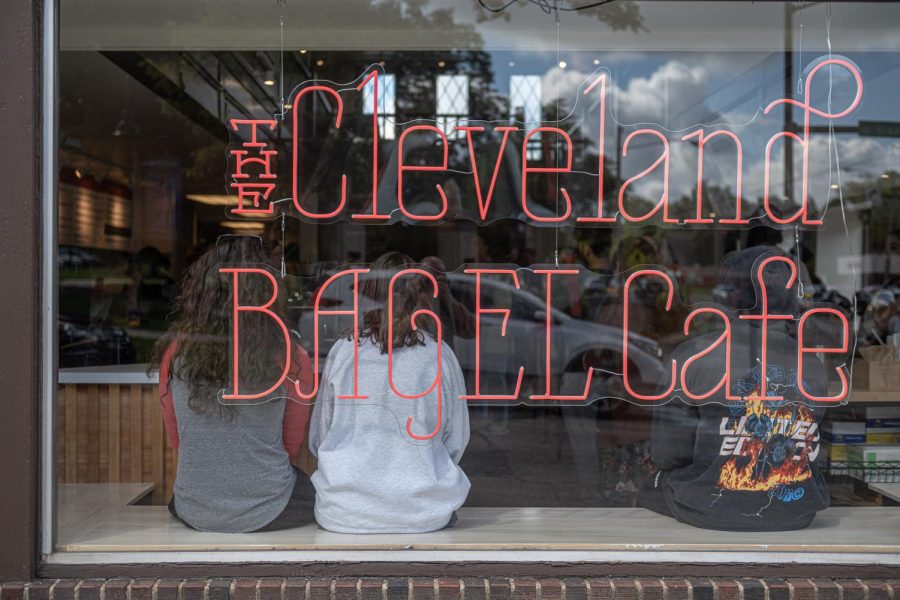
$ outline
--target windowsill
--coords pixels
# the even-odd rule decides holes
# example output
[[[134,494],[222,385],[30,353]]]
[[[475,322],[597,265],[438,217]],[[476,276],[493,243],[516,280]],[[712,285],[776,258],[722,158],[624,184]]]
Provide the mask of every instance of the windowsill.
[[[193,531],[172,518],[164,506],[124,505],[113,510],[94,512],[77,526],[60,532],[57,549],[48,562],[86,562],[103,554],[105,560],[140,562],[139,557],[154,561],[183,560],[190,555],[207,561],[228,560],[232,554],[247,562],[255,553],[270,560],[355,560],[462,560],[463,552],[467,560],[605,560],[664,560],[664,556],[687,562],[704,562],[711,558],[721,562],[784,562],[861,562],[900,565],[900,507],[834,507],[820,513],[808,529],[781,533],[718,532],[691,527],[643,509],[631,508],[464,508],[459,511],[459,522],[452,528],[426,534],[354,535],[332,533],[312,525],[285,531],[247,534],[226,534]]]

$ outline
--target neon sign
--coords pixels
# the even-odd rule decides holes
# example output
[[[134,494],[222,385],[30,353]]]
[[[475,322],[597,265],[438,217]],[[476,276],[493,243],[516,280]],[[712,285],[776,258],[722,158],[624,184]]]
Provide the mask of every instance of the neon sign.
[[[236,199],[228,211],[233,218],[274,216],[274,192],[280,184],[290,185],[290,208],[280,207],[279,212],[309,221],[393,222],[434,223],[446,218],[470,218],[480,223],[507,215],[493,213],[491,204],[500,172],[511,167],[504,165],[504,156],[513,138],[520,138],[518,162],[518,207],[528,223],[550,225],[580,223],[612,226],[620,222],[649,224],[712,225],[748,225],[741,204],[744,181],[744,143],[735,131],[700,127],[677,140],[697,146],[695,208],[693,217],[680,220],[670,214],[671,141],[661,130],[645,127],[629,132],[620,146],[622,157],[638,142],[659,148],[650,165],[624,180],[618,190],[616,207],[604,207],[604,182],[608,73],[600,72],[584,87],[581,96],[597,95],[598,133],[597,191],[595,207],[577,215],[577,206],[590,207],[586,198],[574,199],[566,186],[557,188],[563,209],[553,216],[533,210],[528,190],[535,177],[573,175],[574,144],[570,134],[561,128],[543,125],[526,131],[511,125],[495,125],[489,135],[500,139],[497,155],[486,162],[493,165],[488,185],[478,168],[479,158],[474,136],[488,136],[487,127],[460,123],[453,128],[454,135],[433,124],[412,124],[401,130],[393,155],[379,161],[378,70],[371,70],[356,85],[345,87],[315,83],[298,87],[291,99],[290,174],[285,181],[273,170],[279,151],[260,139],[260,130],[275,130],[274,119],[233,118],[228,125],[236,136],[237,146],[230,151],[229,186]],[[777,131],[765,144],[763,210],[774,224],[819,227],[824,222],[811,213],[809,194],[810,119],[814,116],[830,122],[848,116],[860,105],[864,85],[856,65],[843,58],[826,58],[817,63],[806,76],[803,99],[779,98],[763,108],[763,118],[775,108],[786,104],[803,114],[801,131]],[[312,210],[301,186],[298,165],[304,154],[301,112],[316,94],[332,103],[334,133],[340,132],[346,119],[344,95],[351,93],[361,96],[365,86],[372,86],[373,108],[371,116],[371,188],[365,212],[353,212],[349,206],[348,188],[357,186],[342,173],[336,197],[322,200],[331,208],[320,211]],[[451,214],[447,195],[440,182],[433,187],[438,210],[429,214],[411,210],[404,196],[404,180],[421,173],[448,173],[450,146],[456,143],[465,143],[475,195],[463,199],[462,212]],[[735,204],[732,215],[712,216],[703,206],[704,172],[704,152],[709,144],[731,141],[736,157]],[[782,216],[771,202],[772,150],[780,143],[796,143],[802,152],[801,195],[799,208],[792,215]],[[813,106],[812,92],[821,85],[819,73],[826,67],[848,71],[854,83],[853,100],[836,113]],[[560,161],[556,166],[535,166],[527,160],[528,143],[537,136],[556,136]],[[640,213],[628,202],[629,190],[648,177],[662,178],[662,192],[650,209]],[[421,144],[430,137],[440,146],[439,160],[428,164],[407,162],[407,149],[414,138]],[[387,190],[379,184],[387,177],[396,184]],[[383,205],[389,200],[397,207],[390,210]]]
[[[259,132],[277,128],[274,119],[230,119],[230,130],[241,136],[239,147],[230,150],[230,185],[236,202],[228,210],[232,218],[290,216],[313,222],[391,223],[401,221],[424,224],[465,216],[481,224],[498,217],[495,204],[499,175],[512,170],[519,187],[513,193],[521,218],[534,225],[588,224],[612,227],[620,223],[701,226],[748,226],[751,221],[741,208],[744,181],[744,142],[735,131],[701,126],[673,141],[691,143],[697,148],[696,185],[689,218],[673,216],[670,189],[672,141],[659,128],[635,128],[621,142],[622,157],[639,144],[655,152],[647,167],[621,180],[617,194],[607,195],[604,182],[608,73],[598,72],[581,91],[582,96],[595,95],[599,128],[595,199],[576,198],[556,177],[572,174],[576,145],[568,131],[545,124],[526,131],[514,125],[455,125],[453,135],[433,124],[411,124],[401,130],[393,150],[382,163],[379,159],[378,69],[370,71],[356,84],[346,87],[312,82],[297,89],[292,97],[289,178],[281,181],[276,170],[278,150],[263,140]],[[653,392],[636,382],[635,358],[644,354],[633,331],[631,289],[651,281],[663,286],[662,314],[674,313],[676,283],[664,269],[644,265],[627,275],[622,291],[622,319],[615,324],[618,340],[608,346],[619,353],[614,375],[619,376],[627,399],[655,405],[677,395],[701,403],[718,395],[731,402],[745,400],[732,386],[732,354],[736,323],[754,323],[762,390],[767,390],[770,327],[777,322],[796,323],[797,391],[806,401],[828,405],[843,402],[850,392],[845,363],[833,369],[840,387],[830,393],[817,393],[804,382],[804,361],[813,354],[837,354],[849,359],[850,329],[846,314],[830,307],[808,307],[800,315],[771,312],[766,282],[772,268],[788,269],[787,291],[798,284],[798,266],[790,257],[765,255],[754,267],[759,309],[753,314],[730,313],[716,306],[687,310],[678,330],[687,339],[702,317],[717,322],[719,334],[692,355],[659,363]],[[419,433],[409,417],[404,428],[413,439],[428,440],[438,433],[445,401],[584,402],[594,399],[595,368],[586,367],[574,393],[563,393],[556,384],[560,369],[553,356],[559,337],[553,294],[557,281],[583,276],[581,268],[556,267],[500,268],[496,265],[469,266],[463,272],[475,285],[470,309],[474,322],[470,391],[457,398],[444,398],[440,369],[426,390],[401,390],[393,375],[393,334],[389,331],[388,384],[395,395],[412,401],[437,393],[438,425],[432,431]],[[833,121],[850,115],[860,104],[864,85],[857,67],[843,58],[822,59],[806,76],[803,97],[775,99],[762,109],[763,117],[784,104],[802,113],[801,130],[779,131],[769,137],[764,150],[762,211],[770,223],[785,226],[819,228],[825,223],[812,212],[809,194],[810,117]],[[331,198],[319,193],[322,206],[312,207],[299,176],[304,150],[301,111],[315,94],[332,104],[329,128],[338,133],[348,119],[346,94],[361,94],[371,85],[371,191],[362,210],[350,206],[350,190],[362,187],[345,173],[330,173],[337,191]],[[263,306],[243,306],[234,298],[233,319],[234,353],[232,387],[223,397],[230,401],[250,401],[271,393],[285,383],[292,357],[288,326],[270,309],[279,286],[270,272],[255,267],[222,268],[237,289],[239,277],[260,277],[273,287],[273,297]],[[502,279],[513,294],[523,292],[525,276],[543,291],[540,325],[531,342],[541,347],[541,358],[533,364],[513,364],[508,389],[485,391],[483,352],[491,337],[508,338],[513,317],[511,305],[485,305],[483,283]],[[285,374],[266,391],[258,394],[240,393],[237,357],[240,315],[244,312],[260,312],[271,318],[286,339]],[[360,344],[361,279],[373,275],[368,268],[349,268],[332,274],[317,290],[312,305],[312,339],[305,340],[314,360],[312,389],[293,383],[297,397],[311,401],[319,391],[320,356],[328,350],[319,328],[323,318],[350,318],[354,349]],[[404,181],[426,175],[448,173],[453,144],[464,144],[473,194],[463,199],[463,215],[452,204],[444,185],[437,183],[429,191],[432,209],[423,212],[410,204]],[[802,193],[799,208],[785,217],[771,204],[772,152],[778,143],[798,145],[802,152]],[[735,152],[734,207],[730,214],[714,215],[704,204],[704,152],[725,143]],[[854,82],[853,100],[839,111],[814,107],[811,97],[825,66],[846,70]],[[696,389],[689,379],[700,363],[724,351],[720,378],[708,389]],[[537,177],[546,177],[561,206],[554,215],[537,209],[528,189]],[[557,164],[536,165],[528,161],[529,143],[536,138],[557,140]],[[630,190],[651,176],[662,180],[660,195],[641,208],[630,202]],[[420,277],[436,302],[443,292],[431,270],[409,267],[391,276],[390,290],[399,277]],[[439,313],[423,309],[407,316],[414,330],[428,318],[437,332],[437,364],[441,364],[443,326]],[[809,345],[809,328],[826,322],[839,333],[833,346]],[[361,384],[358,351],[354,350],[353,389],[336,397],[342,400],[366,400]],[[352,302],[340,309],[322,301],[332,288],[349,284]],[[409,160],[409,148],[427,143],[435,152],[430,160]],[[480,156],[476,140],[490,135],[496,142],[496,154]],[[283,183],[291,195],[278,201],[275,192]],[[518,152],[515,168],[505,158],[513,151]],[[763,392],[767,401],[778,402],[785,398]],[[393,294],[386,307],[394,324]],[[494,320],[493,333],[485,333],[488,320]],[[478,166],[493,166],[489,174]],[[603,206],[612,197],[616,206]]]

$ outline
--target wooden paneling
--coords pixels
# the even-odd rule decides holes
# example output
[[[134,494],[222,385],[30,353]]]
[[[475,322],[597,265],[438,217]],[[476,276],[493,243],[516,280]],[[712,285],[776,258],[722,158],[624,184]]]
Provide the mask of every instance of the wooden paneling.
[[[78,384],[64,384],[58,395],[58,479],[60,483],[153,483],[152,504],[165,504],[171,495],[177,461],[175,453],[166,440],[156,385]]]
[[[152,504],[165,504],[171,496],[177,468],[177,453],[169,446],[164,427],[157,385],[79,384],[62,384],[58,396],[58,445],[57,470],[59,483],[153,483]],[[308,474],[316,469],[316,461],[304,443],[294,463]]]

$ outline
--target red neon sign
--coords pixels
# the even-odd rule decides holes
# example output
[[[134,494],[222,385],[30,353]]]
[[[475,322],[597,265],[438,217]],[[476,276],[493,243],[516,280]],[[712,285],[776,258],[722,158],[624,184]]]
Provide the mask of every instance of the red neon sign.
[[[675,296],[675,285],[668,273],[656,268],[643,268],[630,274],[623,286],[623,312],[618,326],[621,332],[621,363],[617,365],[625,391],[630,398],[652,404],[666,401],[677,394],[693,401],[707,401],[714,397],[740,402],[743,397],[733,392],[732,376],[733,319],[759,322],[760,348],[759,360],[763,379],[759,389],[768,389],[769,325],[772,321],[797,321],[797,390],[810,402],[833,404],[843,401],[849,393],[849,381],[844,366],[834,367],[841,389],[833,395],[820,395],[810,390],[804,381],[805,361],[811,354],[822,353],[849,356],[849,324],[846,316],[835,308],[812,307],[799,315],[774,313],[770,310],[769,293],[764,283],[775,263],[783,263],[789,274],[783,284],[788,291],[797,283],[797,268],[792,260],[784,256],[768,256],[755,267],[754,276],[758,283],[759,313],[736,315],[714,307],[696,308],[685,316],[681,330],[688,340],[695,320],[703,315],[713,317],[721,323],[720,333],[690,356],[663,360],[663,379],[641,380],[657,387],[654,392],[641,391],[635,380],[632,355],[637,349],[632,331],[631,291],[639,279],[655,279],[664,283],[661,309],[666,313],[672,312]],[[474,316],[473,391],[456,398],[444,398],[439,367],[432,384],[423,390],[404,390],[394,378],[393,328],[398,319],[408,318],[414,330],[419,329],[421,318],[431,319],[434,325],[438,366],[443,358],[443,328],[440,315],[429,309],[418,309],[410,315],[397,315],[393,296],[394,284],[402,277],[424,277],[432,287],[431,298],[439,300],[441,290],[434,275],[424,269],[407,268],[394,275],[390,281],[388,297],[388,386],[397,397],[417,401],[432,395],[438,403],[439,422],[428,432],[415,431],[411,417],[407,418],[406,431],[414,439],[430,439],[438,433],[444,401],[522,401],[526,378],[541,391],[524,396],[530,401],[590,401],[594,369],[587,368],[581,394],[566,395],[553,392],[561,372],[555,351],[561,340],[555,330],[559,318],[553,306],[554,278],[580,276],[579,269],[535,268],[524,273],[543,282],[545,315],[535,331],[540,332],[532,341],[542,352],[538,366],[514,365],[507,393],[487,393],[483,392],[483,371],[484,317],[494,318],[500,337],[507,337],[513,316],[511,306],[484,306],[483,301],[485,280],[490,277],[491,285],[498,285],[498,278],[508,278],[511,290],[523,290],[522,274],[511,268],[478,267],[464,270],[471,279],[475,292],[471,309]],[[290,365],[290,351],[287,327],[270,308],[277,299],[278,284],[267,270],[255,268],[226,268],[219,272],[232,275],[235,290],[243,277],[262,276],[272,287],[272,296],[260,306],[243,306],[234,293],[233,326],[234,346],[232,388],[224,397],[229,400],[253,400],[271,395],[284,381]],[[359,348],[361,278],[371,272],[365,268],[352,268],[335,273],[317,290],[313,305],[314,330],[312,339],[313,373],[311,389],[301,391],[299,382],[294,382],[297,396],[305,400],[313,399],[319,390],[321,344],[320,327],[322,317],[341,317],[351,320],[354,349],[352,393],[337,397],[344,400],[366,399],[365,381],[360,382]],[[281,378],[263,392],[251,394],[239,391],[239,316],[246,312],[259,312],[274,320],[285,339],[285,368]],[[807,342],[806,326],[814,318],[836,319],[841,329],[841,340],[830,347],[810,347]],[[722,375],[710,389],[694,389],[690,385],[692,369],[700,368],[697,363],[715,352],[723,352]],[[332,287],[345,281],[351,277],[353,302],[345,308],[323,308],[322,300]],[[783,400],[782,396],[764,395],[767,401]]]
[[[379,71],[370,71],[350,89],[326,82],[303,86],[293,95],[291,184],[295,216],[313,221],[341,218],[357,221],[439,221],[447,215],[447,198],[442,186],[436,186],[441,208],[436,214],[422,215],[410,210],[404,198],[403,176],[413,171],[447,172],[450,140],[436,124],[415,124],[402,129],[395,150],[398,154],[384,162],[380,161],[379,110]],[[616,194],[619,213],[623,222],[695,225],[746,225],[750,222],[742,213],[745,144],[737,132],[721,128],[710,131],[702,126],[671,141],[662,129],[646,127],[630,131],[622,142],[621,156],[626,156],[634,141],[641,137],[660,143],[659,155],[642,171],[625,176]],[[512,126],[494,126],[492,133],[499,143],[486,195],[478,171],[478,159],[474,133],[486,136],[486,127],[463,125],[454,128],[464,134],[474,184],[471,198],[462,198],[463,216],[481,222],[506,216],[492,211],[492,198],[501,172],[519,179],[521,189],[519,205],[526,220],[541,224],[574,222],[613,225],[618,218],[604,213],[607,97],[609,92],[607,74],[601,73],[583,89],[583,96],[596,94],[599,125],[597,147],[597,200],[587,214],[574,214],[585,202],[576,203],[565,185],[558,188],[564,209],[552,217],[536,211],[528,193],[530,174],[573,174],[573,142],[568,132],[558,127],[541,126],[524,131]],[[803,98],[778,98],[764,107],[762,119],[776,107],[786,103],[803,111],[802,130],[779,131],[769,138],[764,149],[763,209],[772,223],[787,225],[796,223],[811,227],[823,226],[822,220],[810,215],[809,188],[810,117],[815,116],[832,121],[848,116],[859,106],[863,92],[862,78],[856,66],[843,58],[830,58],[819,61],[806,76]],[[352,212],[348,206],[348,176],[341,175],[341,197],[331,210],[315,212],[304,207],[299,196],[299,147],[298,115],[305,95],[313,91],[322,94],[335,108],[334,130],[340,129],[344,110],[343,94],[360,93],[370,85],[374,104],[371,116],[371,191],[365,212]],[[249,141],[242,141],[231,153],[233,166],[230,186],[237,196],[231,214],[238,217],[272,214],[270,195],[279,181],[273,165],[278,153],[262,140],[261,131],[275,129],[276,120],[231,119],[231,130],[249,132]],[[703,211],[704,152],[709,141],[727,138],[733,142],[736,154],[735,205],[734,215],[710,216]],[[772,153],[777,142],[799,144],[802,151],[802,191],[800,207],[793,215],[781,216],[771,203]],[[670,215],[671,142],[693,143],[697,147],[695,211],[692,217],[679,221]],[[832,112],[813,107],[811,95],[818,74],[824,67],[844,69],[850,73],[855,85],[853,101],[844,109]],[[435,165],[415,165],[404,162],[403,150],[406,137],[414,132],[431,132],[439,137],[443,158]],[[628,189],[648,177],[661,178],[663,191],[651,209],[639,215],[628,209],[626,200]],[[528,159],[528,142],[540,133],[558,136],[557,151],[564,154],[558,166],[532,164]],[[379,209],[379,181],[387,176],[395,179],[397,211],[386,214]],[[517,165],[512,173],[504,161],[511,138],[521,135]],[[390,164],[394,164],[392,173],[384,173]]]

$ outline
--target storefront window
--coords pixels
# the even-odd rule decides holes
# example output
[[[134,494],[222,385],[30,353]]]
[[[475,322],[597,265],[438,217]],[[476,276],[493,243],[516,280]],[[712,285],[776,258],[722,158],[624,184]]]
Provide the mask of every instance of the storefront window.
[[[98,0],[62,4],[59,96],[58,349],[57,440],[57,550],[68,552],[364,549],[648,551],[709,551],[707,528],[729,531],[720,552],[863,553],[881,558],[894,552],[900,477],[900,227],[893,205],[900,188],[900,51],[892,34],[900,8],[888,3],[574,2],[405,1],[155,3],[134,7]],[[796,531],[783,545],[758,532]]]

